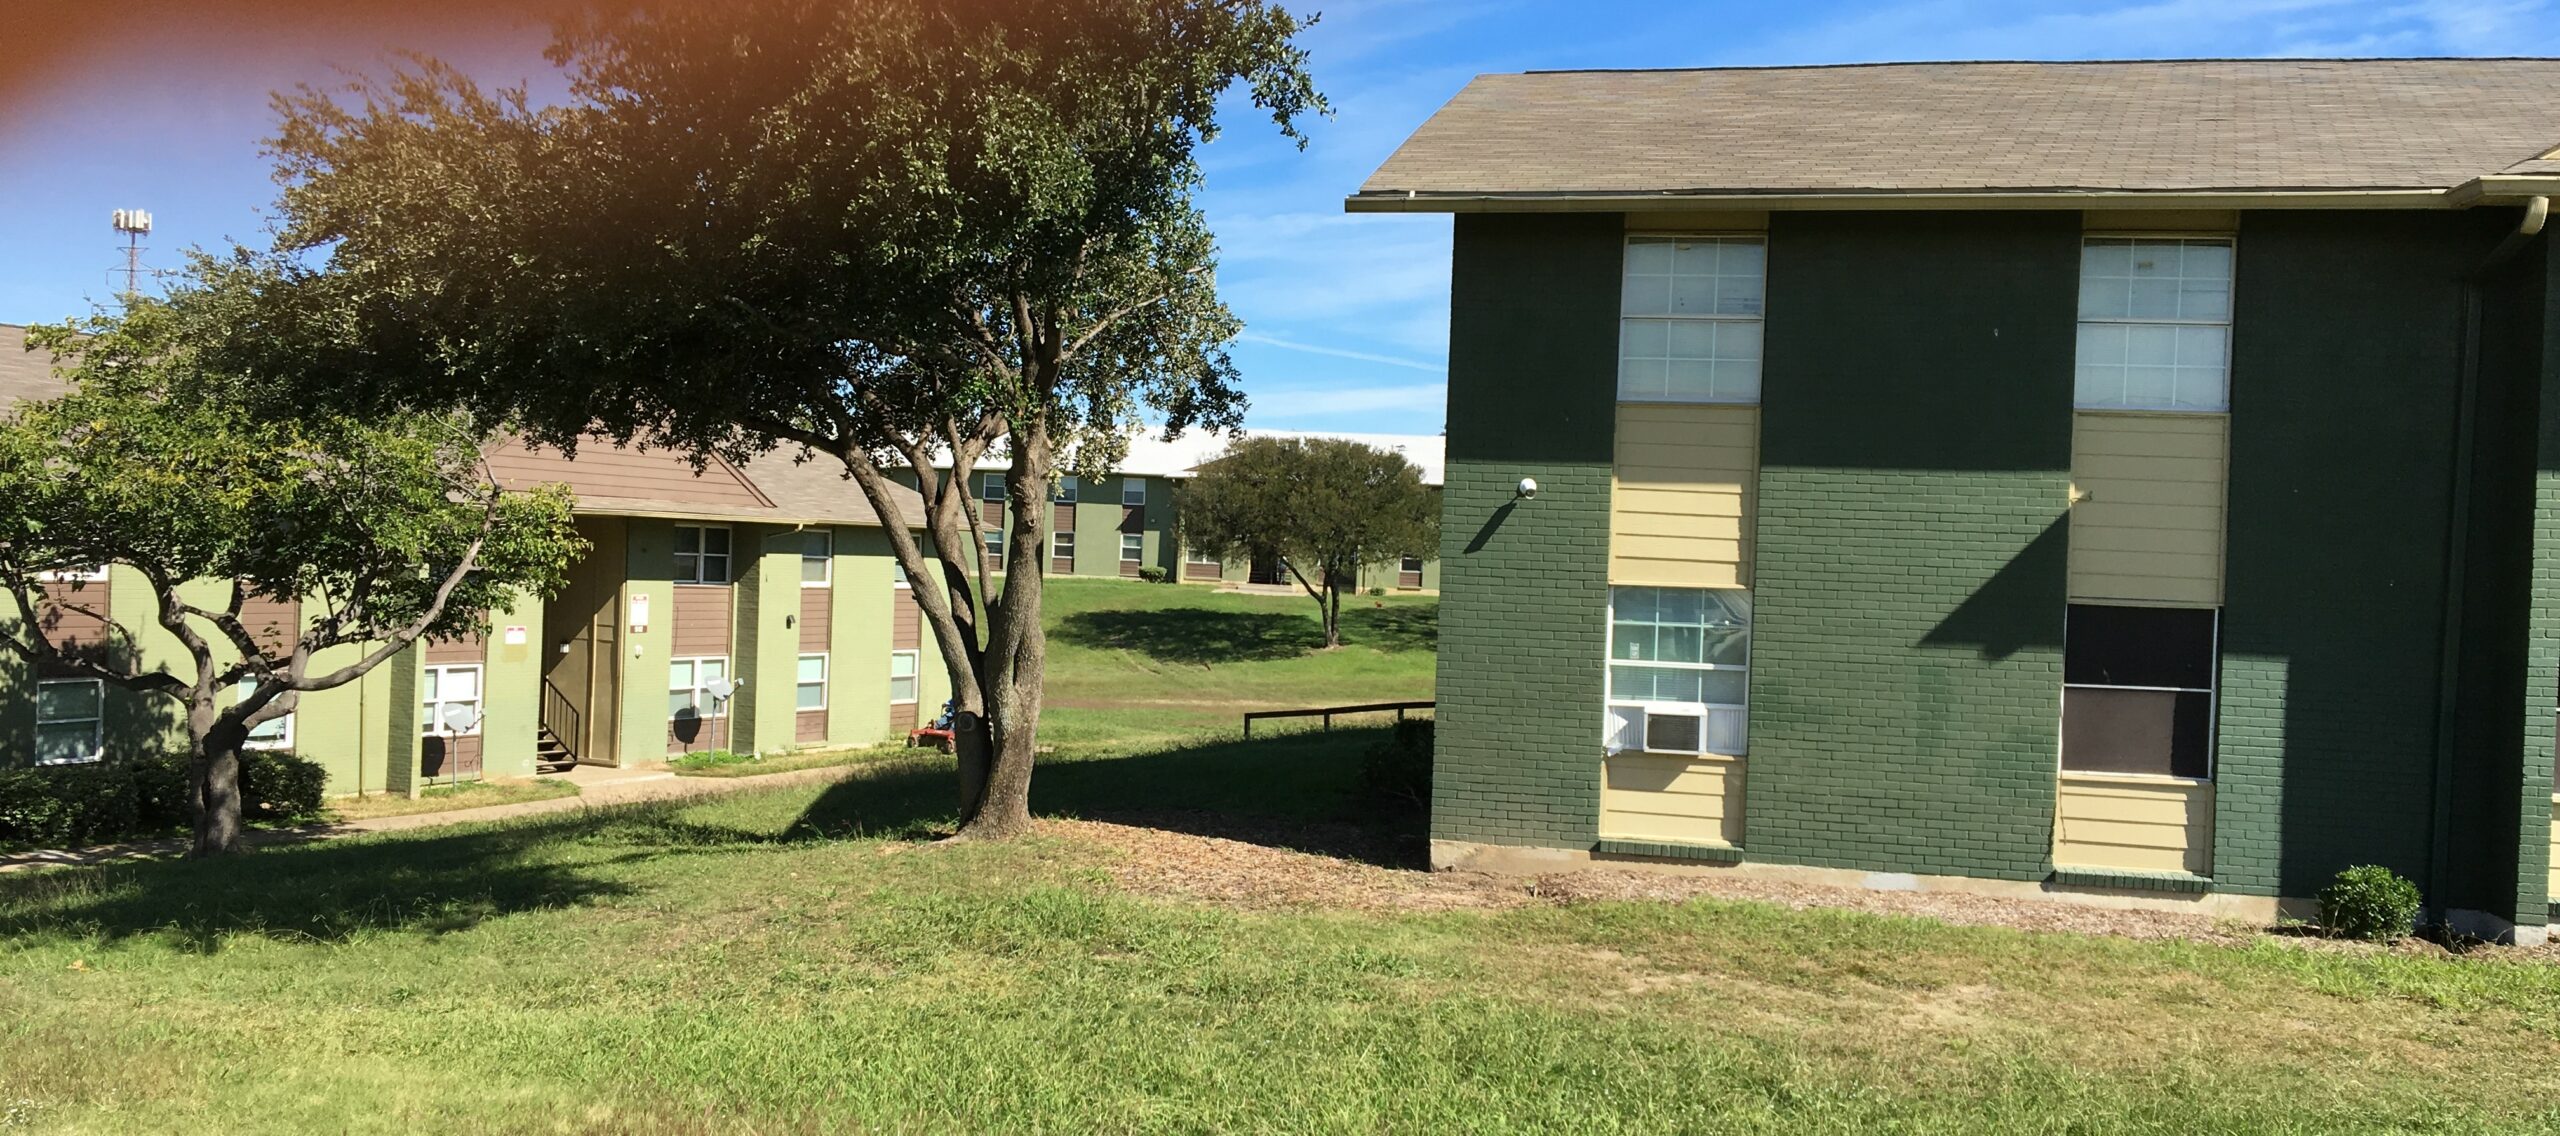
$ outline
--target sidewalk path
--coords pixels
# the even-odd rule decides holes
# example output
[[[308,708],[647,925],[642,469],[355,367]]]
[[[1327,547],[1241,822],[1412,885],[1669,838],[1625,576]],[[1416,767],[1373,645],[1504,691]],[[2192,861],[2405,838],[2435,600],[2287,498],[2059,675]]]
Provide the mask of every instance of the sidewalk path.
[[[615,769],[582,767],[557,775],[580,785],[579,795],[476,808],[412,814],[280,829],[259,829],[243,833],[243,843],[254,845],[294,843],[361,834],[437,827],[661,800],[683,799],[845,780],[865,769],[870,762],[730,778],[682,777],[660,768]],[[77,866],[138,859],[172,858],[183,855],[189,843],[183,839],[165,839],[64,850],[45,850],[0,854],[0,873],[49,866]]]

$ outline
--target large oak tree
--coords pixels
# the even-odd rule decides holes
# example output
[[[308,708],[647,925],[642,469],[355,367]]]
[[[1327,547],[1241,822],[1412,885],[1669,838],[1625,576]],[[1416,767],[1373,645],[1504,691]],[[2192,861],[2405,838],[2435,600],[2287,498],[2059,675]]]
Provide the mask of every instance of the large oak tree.
[[[287,334],[241,347],[405,369],[408,382],[310,391],[333,406],[459,405],[565,449],[596,436],[748,458],[780,444],[838,464],[883,517],[893,517],[892,476],[910,470],[928,506],[929,549],[893,523],[888,536],[915,589],[956,690],[963,835],[1004,836],[1024,829],[1042,696],[1042,510],[1015,512],[1000,587],[991,586],[968,482],[980,460],[1001,460],[1012,501],[1045,501],[1059,472],[1107,473],[1142,422],[1168,431],[1233,426],[1243,406],[1224,347],[1238,327],[1214,292],[1212,238],[1193,198],[1201,177],[1194,151],[1216,133],[1218,100],[1237,85],[1285,134],[1323,107],[1293,41],[1301,21],[1265,0],[743,0],[715,5],[638,3],[563,26],[548,52],[570,82],[566,101],[536,107],[519,91],[486,92],[449,67],[421,57],[383,78],[280,98],[284,243],[323,258],[275,302]]]

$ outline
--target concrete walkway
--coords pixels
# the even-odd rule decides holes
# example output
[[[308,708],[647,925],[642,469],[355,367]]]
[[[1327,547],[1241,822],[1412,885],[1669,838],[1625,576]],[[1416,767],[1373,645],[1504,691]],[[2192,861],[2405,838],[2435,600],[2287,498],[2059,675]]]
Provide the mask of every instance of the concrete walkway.
[[[554,776],[579,785],[579,795],[501,805],[411,814],[283,829],[259,829],[243,833],[243,844],[255,846],[302,842],[370,833],[412,830],[656,801],[707,797],[743,791],[780,788],[844,780],[862,771],[869,763],[855,763],[779,773],[725,778],[678,776],[660,765],[631,768],[580,767]],[[0,873],[49,866],[77,866],[129,860],[171,858],[183,855],[189,844],[183,838],[66,849],[0,854]]]

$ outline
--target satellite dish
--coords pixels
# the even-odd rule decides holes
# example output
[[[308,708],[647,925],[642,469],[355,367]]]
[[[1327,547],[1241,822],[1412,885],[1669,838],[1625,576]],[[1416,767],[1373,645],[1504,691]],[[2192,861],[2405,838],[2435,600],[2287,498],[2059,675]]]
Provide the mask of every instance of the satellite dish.
[[[725,700],[731,697],[739,684],[731,679],[725,677],[712,680],[703,687],[714,699]]]
[[[481,719],[476,707],[464,704],[450,704],[443,707],[439,716],[440,724],[448,734],[466,734],[475,729]]]

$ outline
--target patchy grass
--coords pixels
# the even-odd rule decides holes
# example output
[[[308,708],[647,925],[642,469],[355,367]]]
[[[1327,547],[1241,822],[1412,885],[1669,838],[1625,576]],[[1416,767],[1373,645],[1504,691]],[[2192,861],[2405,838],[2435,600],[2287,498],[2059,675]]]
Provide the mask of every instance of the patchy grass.
[[[890,759],[908,751],[902,745],[802,750],[759,757],[723,750],[687,754],[670,760],[669,768],[683,776],[718,778],[748,777],[807,769],[859,764]]]
[[[351,821],[513,804],[577,795],[578,787],[564,780],[519,778],[468,782],[424,788],[416,799],[390,794],[373,794],[333,798],[326,805],[334,820]]]
[[[1005,845],[909,843],[950,823],[945,759],[922,755],[881,760],[844,783],[265,850],[232,862],[141,864],[0,878],[0,1094],[36,1130],[335,1132],[1071,1131],[1866,1132],[1879,1130],[2221,1132],[2549,1130],[2560,1118],[2560,968],[2352,951],[2080,938],[1746,903],[1532,903],[1481,911],[1257,910],[1169,901],[1115,884],[1115,848],[1060,834]],[[1109,816],[1360,818],[1356,755],[1375,730],[1103,758],[1063,755],[1041,774],[1043,811]]]
[[[1145,585],[1108,580],[1064,578],[1049,580],[1043,606],[1050,633],[1043,743],[1157,746],[1239,731],[1244,711],[1431,699],[1436,675],[1437,597],[1402,595],[1345,597],[1342,648],[1324,651],[1314,602],[1306,598],[1222,592],[1203,586]]]

